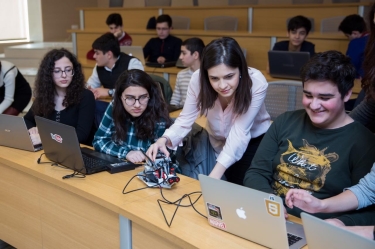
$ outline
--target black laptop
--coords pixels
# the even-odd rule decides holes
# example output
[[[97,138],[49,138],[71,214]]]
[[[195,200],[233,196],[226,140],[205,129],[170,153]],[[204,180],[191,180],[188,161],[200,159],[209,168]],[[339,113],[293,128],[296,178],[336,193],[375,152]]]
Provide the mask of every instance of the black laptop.
[[[269,51],[268,53],[269,69],[271,77],[279,78],[294,79],[301,80],[300,73],[301,68],[303,67],[310,58],[310,52],[302,52],[280,51]]]
[[[161,64],[157,62],[146,62],[146,66],[151,67],[161,68],[174,67],[176,66],[176,61],[170,61],[166,62],[162,64]]]
[[[46,157],[50,160],[82,174],[92,174],[108,170],[111,165],[129,165],[128,170],[135,169],[135,164],[117,158],[109,155],[98,152],[88,148],[80,148],[75,129],[76,128],[37,116],[35,118]]]

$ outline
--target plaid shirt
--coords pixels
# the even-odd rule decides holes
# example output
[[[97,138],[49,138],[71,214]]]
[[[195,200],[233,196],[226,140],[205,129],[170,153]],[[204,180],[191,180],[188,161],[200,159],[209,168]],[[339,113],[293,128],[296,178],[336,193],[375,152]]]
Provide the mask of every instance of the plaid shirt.
[[[113,102],[111,102],[106,111],[104,115],[100,125],[94,137],[93,143],[93,147],[98,151],[115,156],[119,158],[125,158],[128,152],[135,150],[140,150],[147,151],[150,145],[156,141],[156,139],[162,136],[165,130],[165,122],[156,123],[155,132],[156,135],[154,139],[141,140],[136,137],[134,123],[130,121],[126,121],[127,131],[127,136],[126,141],[121,141],[117,143],[112,139],[115,132],[114,122],[112,116]]]

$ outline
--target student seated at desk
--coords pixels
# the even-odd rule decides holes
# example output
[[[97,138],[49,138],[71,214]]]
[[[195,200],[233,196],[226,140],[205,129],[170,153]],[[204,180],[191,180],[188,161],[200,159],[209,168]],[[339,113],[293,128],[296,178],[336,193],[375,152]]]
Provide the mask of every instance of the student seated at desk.
[[[316,198],[307,191],[299,189],[292,189],[288,191],[285,200],[286,205],[290,208],[297,207],[309,213],[323,213],[344,212],[363,208],[375,204],[375,163],[370,172],[363,178],[360,181],[357,185],[344,189],[344,192],[336,196],[322,200]],[[344,223],[337,219],[329,219],[328,222],[335,225],[342,227],[365,237],[375,240],[375,223],[368,226],[345,226]],[[363,219],[367,219],[367,216],[363,215]]]
[[[303,104],[306,109],[283,113],[274,121],[264,137],[245,176],[244,182],[245,186],[284,197],[289,189],[303,189],[310,192],[315,198],[324,199],[339,194],[343,189],[357,184],[359,180],[369,172],[372,164],[375,160],[375,141],[374,136],[370,131],[347,115],[344,108],[344,103],[349,100],[354,83],[355,75],[355,69],[351,63],[349,58],[336,51],[327,51],[316,55],[303,67],[301,75],[303,86]],[[364,222],[354,214],[348,214],[344,215],[335,213],[327,215],[317,214],[320,218],[327,218],[336,217],[347,225]],[[291,215],[299,216],[301,211],[296,208],[287,210]],[[365,210],[371,218],[375,220],[375,214],[371,211]]]
[[[152,38],[148,41],[143,49],[144,56],[147,61],[152,62],[157,62],[161,64],[171,61],[177,61],[179,57],[181,49],[181,43],[182,43],[181,39],[174,36],[170,35],[170,31],[172,30],[172,18],[168,15],[160,15],[156,20],[156,30],[158,38]]]
[[[276,42],[272,50],[283,51],[309,52],[311,57],[315,54],[315,46],[312,42],[305,41],[311,29],[311,23],[309,19],[303,16],[298,16],[293,17],[289,21],[287,27],[288,33],[287,33],[289,40],[285,41]]]
[[[190,131],[199,114],[207,116],[206,128],[209,134],[210,144],[216,153],[217,161],[210,174],[214,178],[221,178],[225,172],[226,179],[231,182],[242,184],[244,175],[263,136],[270,126],[270,117],[265,108],[264,101],[268,85],[267,81],[261,72],[253,68],[249,68],[240,46],[233,38],[223,37],[212,41],[203,51],[200,69],[193,73],[188,89],[186,100],[182,111],[174,123],[147,151],[149,157],[155,160],[158,149],[169,156],[166,146],[173,148],[177,146]]]
[[[93,93],[85,88],[84,77],[81,66],[76,57],[70,51],[63,49],[54,49],[47,53],[42,60],[37,73],[35,84],[35,99],[28,113],[24,116],[25,122],[29,130],[33,144],[40,144],[41,142],[34,117],[36,115],[68,125],[75,127],[78,139],[80,143],[91,144],[92,138],[91,134],[94,119],[95,101]]]
[[[130,35],[124,31],[123,30],[123,23],[121,15],[117,13],[112,13],[107,17],[106,24],[108,25],[110,32],[111,33],[117,38],[120,46],[131,46],[132,44],[132,39]],[[94,49],[92,49],[87,53],[86,58],[90,60],[95,60],[94,56],[95,52]]]
[[[125,158],[131,162],[136,163],[144,161],[145,157],[141,150],[146,151],[152,143],[162,136],[166,128],[171,125],[171,121],[167,107],[158,86],[146,72],[134,69],[135,70],[124,71],[117,80],[113,100],[109,105],[104,115],[101,123],[94,137],[93,146],[97,151],[121,158]]]
[[[179,106],[183,106],[185,102],[188,86],[192,75],[200,66],[200,60],[202,52],[204,48],[204,42],[199,38],[190,38],[182,42],[180,58],[184,66],[188,67],[180,71],[177,75],[176,83],[170,103],[170,105]]]
[[[23,76],[19,71],[15,65],[10,62],[6,61],[0,61],[0,114],[5,114],[12,115],[16,116],[23,111],[25,107],[29,104],[32,94],[32,92],[29,84]]]

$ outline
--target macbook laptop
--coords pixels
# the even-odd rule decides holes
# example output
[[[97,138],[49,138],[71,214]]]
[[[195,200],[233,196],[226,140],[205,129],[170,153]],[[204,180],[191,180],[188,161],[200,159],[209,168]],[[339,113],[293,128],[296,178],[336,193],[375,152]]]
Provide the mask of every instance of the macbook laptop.
[[[125,53],[131,56],[135,57],[140,60],[143,65],[145,65],[144,55],[143,52],[143,48],[140,46],[120,46],[120,48],[121,52]]]
[[[302,67],[310,58],[310,52],[301,52],[279,51],[268,51],[269,70],[271,77],[279,78],[294,79],[301,80],[300,71]]]
[[[76,128],[63,124],[37,116],[35,116],[38,129],[44,149],[45,154],[48,159],[52,161],[60,164],[77,172],[84,174],[91,174],[107,170],[109,169],[110,165],[116,166],[129,164],[129,170],[134,169],[135,165],[131,163],[103,153],[97,152],[88,148],[80,148],[75,129]]]
[[[176,61],[170,61],[166,62],[162,64],[161,64],[157,62],[146,62],[146,66],[151,67],[161,68],[174,67],[176,66]]]
[[[214,227],[225,231],[254,242],[270,248],[279,249],[285,249],[290,248],[294,249],[303,247],[306,243],[302,225],[285,220],[284,215],[284,208],[282,200],[280,197],[262,192],[249,188],[213,178],[200,174],[199,179],[201,187],[209,224]]]
[[[27,128],[23,117],[0,114],[0,145],[29,151],[37,151],[42,150],[42,145],[40,144],[34,146],[32,142]]]
[[[319,249],[323,248],[338,249],[351,249],[355,248],[368,249],[375,249],[375,241],[363,237],[339,227],[335,226],[324,221],[320,219],[306,213],[301,213],[301,216],[309,249]]]

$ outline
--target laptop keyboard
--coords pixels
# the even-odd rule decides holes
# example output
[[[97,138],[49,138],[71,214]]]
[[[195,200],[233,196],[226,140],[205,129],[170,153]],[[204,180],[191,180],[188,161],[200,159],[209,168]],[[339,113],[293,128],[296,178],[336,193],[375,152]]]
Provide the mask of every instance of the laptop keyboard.
[[[288,236],[288,240],[289,246],[290,246],[303,239],[301,238],[303,237],[300,237],[289,233],[287,234]]]
[[[94,158],[82,153],[82,157],[86,168],[86,170],[88,173],[92,173],[100,171],[107,168],[108,162],[104,160],[98,158]]]

